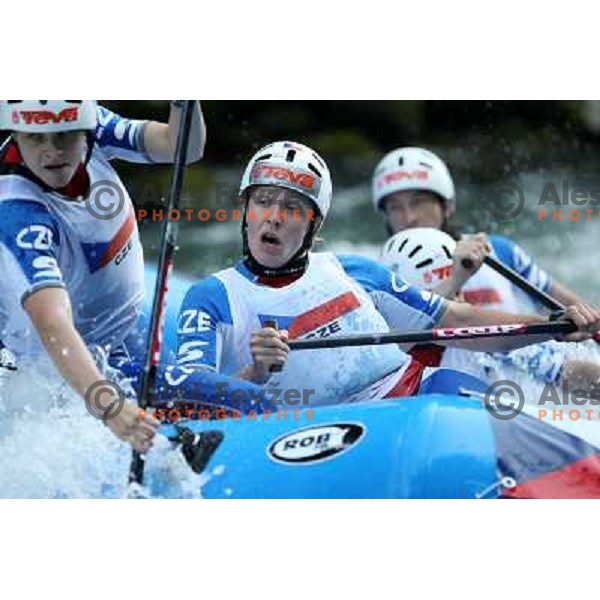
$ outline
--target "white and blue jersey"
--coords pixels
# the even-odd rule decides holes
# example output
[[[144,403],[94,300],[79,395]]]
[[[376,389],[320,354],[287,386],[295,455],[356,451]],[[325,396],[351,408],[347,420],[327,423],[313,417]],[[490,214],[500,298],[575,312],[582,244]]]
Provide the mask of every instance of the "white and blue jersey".
[[[524,292],[517,288],[504,277],[488,266],[484,264],[467,282],[462,289],[463,298],[468,303],[495,310],[513,313],[528,312],[537,312],[535,302]],[[510,239],[501,236],[493,235],[489,237],[492,248],[491,255],[505,265],[518,273],[535,287],[549,293],[552,286],[552,279],[545,271],[541,269],[523,249]]]
[[[92,190],[100,182],[109,187],[112,196],[121,198],[122,208],[113,218],[99,219],[88,207],[106,207],[107,196],[101,197],[103,187],[96,187],[99,192],[88,199],[67,197],[44,189],[34,181],[18,174],[0,175],[0,340],[18,356],[38,355],[43,350],[39,338],[23,307],[24,301],[39,289],[62,286],[69,293],[75,326],[87,345],[117,346],[135,323],[143,301],[144,287],[143,255],[133,206],[127,191],[109,161],[119,159],[141,163],[151,162],[145,151],[143,142],[144,122],[125,119],[99,106],[94,148],[86,168]]]
[[[178,366],[190,372],[216,373],[232,377],[252,362],[250,343],[252,333],[274,320],[277,328],[288,330],[290,339],[337,336],[370,332],[387,332],[391,329],[418,330],[434,327],[445,313],[446,301],[438,296],[409,286],[386,268],[371,260],[356,256],[336,256],[330,253],[312,253],[305,273],[297,280],[284,287],[272,287],[261,284],[242,262],[202,280],[188,291],[181,308],[178,325]],[[310,404],[316,406],[338,402],[362,400],[361,392],[377,385],[381,397],[394,387],[411,362],[410,357],[393,344],[388,345],[297,351],[291,353],[281,373],[273,374],[267,385],[284,389],[310,388],[315,391]],[[379,385],[382,380],[388,382],[383,388]]]
[[[447,348],[444,354],[441,366],[463,370],[482,377],[492,376],[494,372],[493,366],[514,366],[543,381],[553,383],[559,378],[565,356],[561,345],[551,341],[522,348],[509,353],[494,353],[492,361],[482,356],[479,360],[474,360],[473,353],[459,349]],[[538,312],[538,306],[532,298],[490,267],[484,264],[467,282],[461,290],[464,300],[470,304],[493,310],[497,310],[517,314]],[[549,293],[552,286],[552,279],[523,249],[510,239],[494,235],[489,237],[492,248],[492,256],[521,275],[535,287]]]

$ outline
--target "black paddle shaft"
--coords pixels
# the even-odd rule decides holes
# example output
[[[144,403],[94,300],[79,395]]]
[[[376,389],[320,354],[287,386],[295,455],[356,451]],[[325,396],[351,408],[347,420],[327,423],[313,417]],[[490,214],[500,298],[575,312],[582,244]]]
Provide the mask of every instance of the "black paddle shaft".
[[[160,334],[163,322],[164,308],[169,276],[177,246],[178,223],[167,218],[163,223],[160,252],[147,344],[145,364],[140,387],[139,404],[140,409],[145,410],[157,395],[156,384],[160,351]],[[179,207],[184,170],[187,160],[187,153],[194,101],[185,101],[179,128],[175,155],[173,176],[167,211],[167,215]],[[132,456],[129,478],[130,483],[143,484],[144,460],[142,455],[134,450]]]
[[[561,336],[577,331],[576,325],[570,321],[549,321],[540,323],[526,324],[515,324],[476,326],[457,328],[435,329],[423,331],[404,332],[391,332],[376,334],[371,333],[327,338],[313,338],[293,341],[289,342],[290,350],[301,350],[389,344],[411,344],[438,343],[450,342],[454,340],[465,340],[500,337],[529,335],[552,336]]]

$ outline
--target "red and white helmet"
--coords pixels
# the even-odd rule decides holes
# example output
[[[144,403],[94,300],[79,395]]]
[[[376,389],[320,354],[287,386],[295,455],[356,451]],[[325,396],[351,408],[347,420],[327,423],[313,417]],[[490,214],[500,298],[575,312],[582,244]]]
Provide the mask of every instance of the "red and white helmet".
[[[453,261],[452,257],[457,243],[446,233],[437,229],[425,228],[414,228],[405,230],[396,234],[389,239],[382,248],[381,259],[384,265],[393,271],[408,283],[425,290],[433,290],[444,280],[452,276]]]
[[[453,181],[446,164],[434,153],[426,149],[413,147],[406,147],[397,149],[387,154],[376,167],[372,180],[372,199],[376,210],[383,210],[382,202],[385,197],[395,192],[419,190],[435,193],[445,201],[451,214],[455,209],[455,189]]]
[[[329,170],[324,160],[311,148],[295,142],[280,141],[272,143],[264,147],[255,154],[246,167],[240,187],[240,196],[251,186],[260,185],[271,185],[291,189],[311,199],[318,209],[324,220],[330,208],[332,195],[332,182]]]
[[[0,104],[0,130],[6,130],[18,132],[41,133],[63,132],[78,130],[94,130],[97,124],[96,102],[89,100],[2,100]]]

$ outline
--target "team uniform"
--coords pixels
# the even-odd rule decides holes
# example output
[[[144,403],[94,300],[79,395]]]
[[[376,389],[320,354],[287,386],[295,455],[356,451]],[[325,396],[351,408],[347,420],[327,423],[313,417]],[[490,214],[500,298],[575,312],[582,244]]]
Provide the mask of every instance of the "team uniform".
[[[271,287],[260,282],[260,278],[249,271],[244,262],[202,280],[189,290],[182,305],[178,325],[178,363],[180,367],[232,376],[252,362],[250,344],[252,332],[275,320],[278,329],[288,329],[290,339],[338,336],[360,333],[387,332],[391,329],[418,330],[434,327],[444,314],[447,303],[443,298],[407,285],[384,267],[371,260],[355,256],[336,256],[330,253],[310,253],[308,268],[299,279],[284,287]],[[410,395],[419,389],[423,368],[395,345],[387,345],[296,351],[291,352],[282,371],[272,375],[266,386],[284,389],[314,388],[309,405],[318,406],[341,402],[362,401],[378,397]]]
[[[94,133],[95,142],[88,165],[80,168],[71,184],[60,193],[46,189],[38,183],[19,174],[0,175],[0,335],[0,340],[18,357],[43,355],[43,349],[37,333],[23,308],[23,302],[37,290],[50,287],[64,287],[70,296],[75,326],[88,347],[99,346],[109,351],[120,345],[135,323],[142,308],[144,292],[143,256],[133,205],[125,187],[110,163],[113,158],[139,163],[152,163],[145,151],[143,141],[144,122],[125,119],[101,107],[97,107],[98,124]],[[122,209],[111,218],[101,219],[92,213],[105,214],[107,201],[111,196],[122,201]],[[21,161],[15,144],[3,153],[4,166]],[[93,191],[87,202],[77,188],[86,189],[88,184]]]
[[[553,341],[533,345],[506,353],[492,353],[492,360],[484,356],[474,362],[472,353],[453,349],[446,350],[441,364],[446,367],[468,370],[479,376],[483,375],[491,375],[497,366],[513,366],[525,371],[532,376],[545,382],[554,383],[559,378],[565,358],[564,346]],[[492,310],[497,310],[512,313],[535,313],[540,309],[531,298],[490,267],[484,264],[466,283],[461,290],[463,298],[468,303]],[[549,293],[552,286],[552,279],[545,271],[541,269],[525,251],[510,239],[494,235],[489,237],[492,248],[491,256],[495,258],[522,276],[535,287]],[[471,369],[467,366],[470,360]]]
[[[456,211],[456,191],[449,169],[441,158],[429,150],[413,147],[403,147],[389,152],[377,165],[372,178],[372,201],[376,211],[384,211],[386,199],[395,193],[422,191],[435,195],[442,201],[446,218]],[[441,280],[451,275],[452,255],[456,244],[448,235],[438,230],[407,229],[397,233],[385,243],[382,255],[384,262],[412,284],[425,289],[435,289]],[[430,365],[441,365],[467,371],[479,377],[490,375],[490,370],[500,364],[513,365],[544,381],[555,382],[559,377],[564,360],[563,351],[556,342],[548,342],[505,353],[494,353],[492,357],[454,348],[446,349],[441,357],[441,349],[418,349],[413,353],[417,359]],[[536,313],[539,309],[526,294],[485,264],[465,284],[461,290],[463,299],[470,304],[510,313]],[[511,240],[498,236],[490,236],[492,255],[505,265],[520,274],[534,286],[546,292],[552,288],[551,278],[533,262],[530,256]]]
[[[410,352],[418,361],[429,366],[439,366],[464,371],[481,378],[490,378],[501,366],[514,366],[536,378],[551,383],[558,379],[565,358],[563,346],[554,340],[505,353],[484,354],[458,348],[429,345],[417,347]],[[449,235],[439,230],[414,228],[406,230],[395,235],[385,244],[382,253],[382,261],[386,266],[418,288],[435,289],[445,280],[451,277],[453,265],[452,258],[456,243]],[[538,308],[531,298],[486,264],[484,264],[464,285],[461,291],[462,300],[487,309],[516,314],[536,313]],[[490,236],[491,256],[519,274],[534,286],[548,293],[552,286],[552,281],[548,274],[537,266],[528,254],[511,240],[498,236]]]

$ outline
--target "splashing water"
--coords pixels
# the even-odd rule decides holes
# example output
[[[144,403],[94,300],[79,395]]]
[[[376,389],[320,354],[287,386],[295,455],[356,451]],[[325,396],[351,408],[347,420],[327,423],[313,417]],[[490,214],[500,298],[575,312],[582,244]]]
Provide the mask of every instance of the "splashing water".
[[[131,448],[117,439],[103,424],[88,413],[81,399],[56,378],[49,378],[43,371],[29,365],[27,378],[21,371],[12,378],[3,377],[0,381],[0,498],[123,498],[132,496],[127,481],[131,457]],[[199,498],[202,479],[191,471],[178,450],[163,436],[157,435],[154,447],[147,455],[147,487],[140,494],[149,498],[155,481],[169,481],[169,495],[176,497]]]

